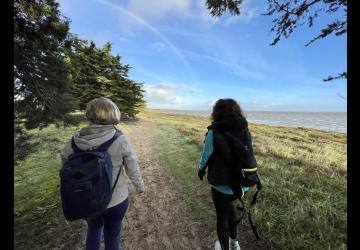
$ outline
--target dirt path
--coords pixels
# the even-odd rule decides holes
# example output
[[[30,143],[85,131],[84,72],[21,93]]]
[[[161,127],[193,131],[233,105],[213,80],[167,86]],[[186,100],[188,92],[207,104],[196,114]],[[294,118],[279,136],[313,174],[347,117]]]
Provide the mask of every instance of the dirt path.
[[[214,249],[214,243],[217,238],[215,227],[210,229],[200,223],[196,223],[188,219],[186,207],[184,200],[175,181],[161,169],[155,154],[151,150],[151,142],[150,131],[157,129],[158,124],[152,121],[146,120],[139,120],[138,122],[129,124],[122,128],[137,155],[146,189],[145,196],[141,197],[137,196],[133,187],[129,181],[130,203],[129,208],[123,224],[123,229],[122,242],[124,250],[147,249],[177,249]],[[240,234],[240,240],[242,249],[266,249],[264,242],[254,241],[254,236],[245,231]]]
[[[123,229],[122,242],[124,250],[147,249],[212,249],[211,244],[208,243],[209,238],[214,239],[214,232],[210,232],[202,226],[187,219],[185,209],[185,205],[174,180],[165,174],[159,165],[156,156],[150,151],[151,147],[150,142],[149,133],[152,129],[156,129],[157,124],[150,121],[141,120],[136,123],[123,127],[123,130],[137,155],[146,190],[144,197],[138,197],[135,193],[133,186],[129,183],[130,203],[128,211],[123,224]]]
[[[214,243],[217,238],[215,225],[211,228],[189,219],[188,212],[182,194],[173,178],[167,175],[159,165],[156,155],[151,150],[151,131],[158,128],[159,124],[152,121],[142,119],[136,122],[133,122],[120,126],[130,143],[137,156],[141,172],[145,185],[145,192],[144,196],[140,197],[136,194],[133,185],[129,181],[129,208],[123,221],[122,230],[122,249],[127,250],[207,250],[214,249]],[[246,232],[240,232],[240,238],[241,250],[251,250],[266,249],[263,243],[254,241],[254,236]],[[85,241],[76,249],[83,249]],[[102,241],[100,249],[104,249],[104,245]],[[83,240],[86,236],[87,235],[83,235]]]

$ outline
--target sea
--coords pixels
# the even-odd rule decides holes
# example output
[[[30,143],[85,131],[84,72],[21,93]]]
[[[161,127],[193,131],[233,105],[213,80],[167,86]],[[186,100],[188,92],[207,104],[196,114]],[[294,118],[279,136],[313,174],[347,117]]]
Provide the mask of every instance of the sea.
[[[271,111],[246,111],[245,115],[249,123],[263,124],[276,126],[293,127],[312,128],[321,130],[338,132],[343,133],[347,133],[347,112],[293,112]],[[195,116],[210,117],[211,111],[209,110],[182,110],[160,109],[156,109],[157,112],[172,114],[195,115]]]

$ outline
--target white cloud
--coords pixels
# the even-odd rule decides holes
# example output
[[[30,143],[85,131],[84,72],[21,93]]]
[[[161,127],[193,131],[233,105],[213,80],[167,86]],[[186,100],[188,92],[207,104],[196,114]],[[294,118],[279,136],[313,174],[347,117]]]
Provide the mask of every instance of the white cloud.
[[[148,102],[162,104],[185,104],[185,98],[182,96],[188,96],[190,94],[197,94],[201,93],[201,89],[195,86],[191,86],[184,84],[162,83],[154,85],[150,85],[148,84],[144,86],[145,93],[144,94],[145,98]]]
[[[191,6],[191,0],[150,0],[152,1],[146,0],[129,0],[128,9],[133,12],[150,19],[155,19],[163,17],[164,15],[173,14],[187,15]]]
[[[191,86],[183,84],[176,84],[178,85],[173,84],[172,86],[176,89],[187,92],[192,93],[201,93],[202,91],[201,89],[195,86]]]
[[[173,86],[170,84],[159,84],[157,85],[148,85],[144,87],[145,93],[144,92],[145,99],[149,102],[164,104],[183,104],[184,102],[184,98],[180,96],[175,95]]]
[[[174,104],[184,104],[184,98],[182,97],[177,96],[173,98],[172,101]]]
[[[166,83],[161,83],[157,86],[160,86],[165,89],[172,90],[179,92],[180,91],[190,93],[201,93],[202,90],[199,88],[195,86],[191,85],[182,84]]]
[[[199,19],[206,23],[216,23],[220,21],[220,18],[211,16],[209,11],[206,6],[206,0],[198,0],[194,1],[190,0],[135,0],[129,0],[127,7],[128,10],[148,20],[153,20],[160,19],[166,16],[172,15],[173,18],[175,15],[182,18],[192,18]]]

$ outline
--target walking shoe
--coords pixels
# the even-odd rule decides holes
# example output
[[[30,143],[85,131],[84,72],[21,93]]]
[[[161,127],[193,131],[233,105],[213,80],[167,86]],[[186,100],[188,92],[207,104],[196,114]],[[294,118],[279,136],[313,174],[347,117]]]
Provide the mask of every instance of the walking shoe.
[[[230,237],[229,238],[229,249],[232,250],[241,250],[239,245],[238,240],[235,240]]]
[[[222,250],[219,240],[218,239],[215,243],[215,250]]]

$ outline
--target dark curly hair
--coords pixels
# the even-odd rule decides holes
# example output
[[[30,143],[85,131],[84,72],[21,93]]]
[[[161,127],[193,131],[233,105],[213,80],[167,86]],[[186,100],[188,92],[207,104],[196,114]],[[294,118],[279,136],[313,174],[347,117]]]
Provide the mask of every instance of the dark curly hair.
[[[240,116],[243,118],[245,118],[244,114],[240,106],[234,99],[228,98],[226,99],[221,99],[217,100],[213,108],[213,110],[211,116],[211,120],[214,122],[218,121],[228,116]]]

